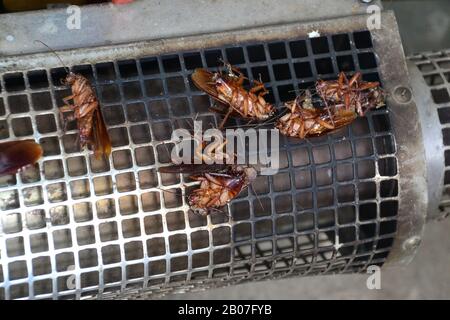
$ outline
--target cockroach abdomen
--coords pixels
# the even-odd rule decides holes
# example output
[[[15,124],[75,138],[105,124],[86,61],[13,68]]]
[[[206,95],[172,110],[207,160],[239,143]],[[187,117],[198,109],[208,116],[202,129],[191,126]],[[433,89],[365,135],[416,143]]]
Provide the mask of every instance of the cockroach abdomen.
[[[33,164],[39,160],[43,153],[41,146],[32,140],[22,140],[18,141],[12,141],[8,142],[0,143],[0,174],[14,174],[22,168]]]

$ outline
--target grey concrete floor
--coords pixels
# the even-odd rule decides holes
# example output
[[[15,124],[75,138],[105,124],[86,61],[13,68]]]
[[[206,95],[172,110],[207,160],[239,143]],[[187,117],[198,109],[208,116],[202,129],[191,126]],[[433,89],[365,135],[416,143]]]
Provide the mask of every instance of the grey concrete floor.
[[[409,54],[425,51],[433,51],[446,48],[450,48],[450,1],[446,0],[386,0],[382,2],[385,9],[394,10],[399,26],[405,52]]]
[[[166,299],[312,299],[450,299],[450,218],[442,221],[428,223],[426,227],[423,241],[415,258],[408,266],[401,268],[383,268],[381,272],[381,290],[369,290],[366,286],[367,274],[308,277],[250,283],[224,288],[209,290],[205,292],[173,295]],[[450,0],[390,0],[384,2],[385,8],[394,10],[398,19],[405,52],[409,54],[424,51],[450,48]]]
[[[229,287],[210,290],[203,292],[172,295],[166,299],[191,299],[195,300],[208,299],[260,299],[264,300],[277,299],[450,299],[450,218],[442,221],[432,222],[427,225],[423,241],[415,258],[408,266],[400,268],[381,268],[381,290],[367,290],[366,282],[369,275],[359,274],[308,277],[249,283]]]

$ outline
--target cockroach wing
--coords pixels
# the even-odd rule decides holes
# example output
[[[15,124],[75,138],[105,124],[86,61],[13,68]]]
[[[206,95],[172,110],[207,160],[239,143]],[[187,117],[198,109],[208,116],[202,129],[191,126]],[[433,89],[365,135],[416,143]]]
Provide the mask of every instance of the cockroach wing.
[[[8,142],[0,143],[0,175],[9,174],[14,174],[20,169],[28,165],[31,165],[37,162],[42,155],[43,151],[40,145],[36,143],[32,140],[23,140],[19,141],[12,141]]]
[[[201,90],[205,92],[212,97],[218,101],[225,104],[228,104],[229,102],[219,97],[219,94],[216,88],[214,78],[214,74],[204,69],[199,68],[195,70],[191,77],[195,85]]]
[[[335,123],[335,130],[350,124],[351,123],[357,118],[357,114],[353,111],[349,110],[340,110],[335,113],[334,121]]]
[[[99,108],[94,111],[94,115],[93,140],[94,154],[96,158],[98,158],[103,155],[110,156],[112,147],[110,139],[100,108]]]

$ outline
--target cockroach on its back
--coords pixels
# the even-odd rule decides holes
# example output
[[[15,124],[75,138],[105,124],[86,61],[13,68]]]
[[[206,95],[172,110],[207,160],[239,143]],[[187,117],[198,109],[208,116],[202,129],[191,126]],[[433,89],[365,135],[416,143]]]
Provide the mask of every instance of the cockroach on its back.
[[[341,72],[337,80],[318,80],[316,83],[316,91],[323,101],[326,107],[341,108],[357,112],[359,116],[364,116],[367,111],[384,105],[384,93],[380,86],[380,82],[368,82],[361,80],[362,76],[360,72],[356,72],[349,80],[346,76],[345,73]]]
[[[254,168],[241,165],[231,164],[227,164],[236,156],[231,156],[225,152],[224,148],[226,144],[226,140],[222,143],[217,143],[213,142],[208,145],[200,142],[195,150],[195,156],[207,163],[198,164],[186,164],[174,165],[158,168],[161,173],[182,173],[190,175],[190,179],[201,183],[200,185],[189,194],[187,199],[190,207],[194,212],[203,215],[207,215],[212,210],[218,210],[224,206],[239,195],[247,186],[251,184],[258,174]],[[210,164],[206,164],[212,160],[217,161]]]
[[[195,85],[221,103],[228,107],[226,111],[220,110],[225,116],[218,128],[222,129],[228,117],[234,114],[246,119],[262,121],[260,120],[266,120],[273,114],[274,110],[273,105],[267,102],[264,97],[268,92],[260,81],[254,81],[254,85],[250,90],[246,90],[243,86],[245,78],[241,71],[229,64],[225,64],[226,72],[211,72],[204,69],[196,69],[192,75],[192,79]]]
[[[384,94],[378,82],[366,82],[361,80],[361,73],[358,72],[349,80],[342,71],[337,80],[318,80],[315,86],[315,90],[324,108],[315,108],[312,103],[311,93],[307,89],[304,95],[298,97],[293,101],[285,103],[288,113],[283,116],[277,121],[276,126],[280,131],[284,135],[292,137],[304,138],[312,136],[318,136],[332,132],[353,122],[358,116],[364,116],[366,112],[384,105]]]
[[[190,179],[200,182],[199,187],[193,190],[187,197],[189,206],[194,212],[204,216],[209,214],[211,210],[217,210],[226,205],[235,198],[249,185],[255,180],[257,173],[254,168],[234,165],[207,165],[201,164],[193,165],[177,165],[159,168],[159,171],[163,173],[171,173],[175,172],[190,173]]]
[[[41,146],[32,140],[20,140],[18,141],[12,141],[4,142],[0,143],[0,175],[14,174],[23,168],[33,164],[37,162],[41,157],[43,153]]]
[[[308,137],[317,136],[332,132],[349,124],[355,120],[357,115],[354,111],[343,109],[330,110],[315,108],[305,103],[305,97],[300,97],[295,100],[288,102],[285,105],[289,112],[283,116],[277,121],[276,126],[279,130],[281,134],[292,137],[303,139]]]

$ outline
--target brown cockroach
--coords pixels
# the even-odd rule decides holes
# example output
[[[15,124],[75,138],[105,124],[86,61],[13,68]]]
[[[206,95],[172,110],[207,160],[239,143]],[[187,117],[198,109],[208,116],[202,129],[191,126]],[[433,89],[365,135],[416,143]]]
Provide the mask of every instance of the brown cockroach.
[[[200,182],[199,187],[193,190],[187,197],[190,208],[196,213],[204,216],[209,214],[213,210],[221,211],[219,209],[223,207],[236,197],[248,186],[255,180],[257,173],[254,168],[244,166],[219,164],[211,165],[199,164],[197,165],[194,164],[190,165],[178,165],[160,168],[159,171],[169,173],[177,172],[180,173],[191,173],[190,178],[192,180]]]
[[[23,168],[32,165],[38,161],[41,157],[43,153],[41,146],[32,140],[21,140],[17,141],[11,141],[0,143],[0,175],[14,174]]]
[[[203,142],[198,141],[194,135],[193,139],[197,141],[198,145],[195,149],[194,156],[206,163],[198,164],[186,164],[174,165],[158,168],[161,173],[180,173],[189,174],[190,179],[194,181],[200,182],[199,187],[193,190],[188,196],[188,204],[193,211],[201,215],[207,215],[210,211],[215,210],[220,211],[219,208],[223,207],[228,203],[235,198],[256,178],[257,174],[256,170],[251,167],[234,164],[236,157],[225,152],[224,148],[227,143],[226,139],[222,142],[212,142],[207,145]]]
[[[80,144],[83,149],[86,145],[93,151],[96,158],[104,155],[109,156],[111,152],[111,142],[109,136],[101,111],[96,95],[89,81],[82,75],[70,72],[62,83],[71,87],[72,95],[63,98],[65,105],[60,108],[62,120],[65,127],[67,122],[76,120],[79,133]],[[66,117],[65,115],[67,112],[74,112]],[[69,103],[72,99],[73,104]]]
[[[274,110],[273,105],[267,102],[264,97],[268,92],[263,83],[254,79],[254,85],[250,90],[246,90],[243,86],[245,78],[241,71],[227,63],[225,63],[226,72],[211,72],[204,69],[196,69],[192,75],[192,80],[197,87],[211,96],[216,100],[227,107],[227,110],[217,110],[225,114],[224,118],[218,128],[222,129],[228,117],[234,114],[246,119],[259,121],[268,119],[273,114]]]
[[[314,108],[308,94],[298,97],[294,101],[286,102],[285,106],[289,111],[276,122],[276,128],[278,128],[281,134],[292,137],[295,137],[303,139],[308,137],[317,136],[332,132],[349,124],[357,118],[357,115],[355,111],[340,108],[328,110],[325,108]]]
[[[316,91],[327,108],[344,108],[350,111],[355,111],[360,116],[364,116],[366,112],[372,109],[380,107],[384,105],[384,94],[379,82],[367,82],[361,80],[362,76],[360,72],[355,73],[349,80],[345,74],[346,73],[341,72],[337,80],[318,80],[315,87]]]
[[[62,60],[53,49],[41,41],[35,40],[41,43],[54,53],[64,67],[67,72],[67,76],[62,80],[62,84],[71,87],[72,95],[63,98],[65,105],[59,108],[62,122],[64,125],[64,131],[66,131],[67,122],[76,121],[79,133],[78,138],[82,148],[87,147],[94,151],[95,158],[98,158],[103,155],[109,156],[111,152],[111,142],[104,120],[99,103],[94,90],[88,79],[81,75],[70,71],[64,64]]]

